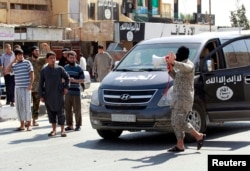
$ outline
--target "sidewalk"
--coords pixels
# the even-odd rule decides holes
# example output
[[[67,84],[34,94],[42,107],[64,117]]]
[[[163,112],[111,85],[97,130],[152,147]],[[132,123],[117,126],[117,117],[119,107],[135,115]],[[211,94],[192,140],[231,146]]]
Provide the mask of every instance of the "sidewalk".
[[[6,101],[3,99],[1,99],[2,108],[1,106],[0,109],[0,122],[11,119],[17,119],[16,108],[17,107],[12,107],[9,105],[5,105]]]
[[[15,105],[14,107],[9,106],[11,105],[6,105],[6,101],[5,99],[1,99],[0,102],[1,100],[2,107],[0,107],[0,122],[2,122],[8,120],[16,120],[17,118],[16,109]],[[44,103],[41,103],[40,106],[40,114],[38,115],[42,115],[46,114],[45,106]],[[32,104],[31,105],[32,107]]]
[[[88,115],[89,113],[89,104],[91,99],[92,93],[92,91],[98,88],[100,84],[101,83],[96,82],[92,82],[90,88],[85,90],[84,92],[81,92],[82,114],[84,115]],[[10,105],[4,105],[6,104],[6,100],[5,99],[1,99],[2,107],[0,107],[0,123],[4,121],[11,120],[17,120],[16,107],[10,107]],[[40,110],[39,115],[41,115],[42,116],[47,114],[44,103],[40,103]]]

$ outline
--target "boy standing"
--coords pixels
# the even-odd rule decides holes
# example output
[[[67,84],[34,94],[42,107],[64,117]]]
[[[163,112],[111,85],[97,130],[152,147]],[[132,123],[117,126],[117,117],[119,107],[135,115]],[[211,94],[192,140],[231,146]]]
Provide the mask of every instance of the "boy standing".
[[[66,72],[64,68],[60,66],[55,64],[56,60],[56,54],[53,52],[48,52],[46,55],[47,60],[48,64],[43,67],[40,73],[39,90],[40,101],[45,102],[45,104],[49,119],[49,121],[52,125],[52,131],[47,135],[51,137],[57,136],[56,135],[56,130],[57,122],[61,127],[61,137],[65,137],[67,136],[64,129],[65,120],[64,107],[64,95],[67,94],[69,86],[69,76]]]
[[[13,71],[15,80],[15,92],[16,108],[19,120],[20,120],[20,127],[17,128],[16,131],[21,131],[25,130],[25,120],[27,123],[27,131],[31,131],[32,130],[31,125],[31,91],[34,78],[33,66],[32,65],[29,61],[24,59],[23,54],[23,50],[21,49],[15,49],[14,51],[15,55],[15,59],[11,62],[7,69],[7,73]]]

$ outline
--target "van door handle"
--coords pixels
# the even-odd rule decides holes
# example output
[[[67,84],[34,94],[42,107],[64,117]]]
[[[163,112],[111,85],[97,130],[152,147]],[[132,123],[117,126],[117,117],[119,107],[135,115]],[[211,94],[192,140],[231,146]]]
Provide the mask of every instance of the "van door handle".
[[[245,76],[245,82],[246,84],[250,84],[250,76]]]

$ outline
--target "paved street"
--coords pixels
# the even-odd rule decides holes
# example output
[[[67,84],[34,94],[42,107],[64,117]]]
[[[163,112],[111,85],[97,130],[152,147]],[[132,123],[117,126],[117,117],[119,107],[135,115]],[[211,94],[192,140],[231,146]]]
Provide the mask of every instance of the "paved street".
[[[96,132],[91,127],[88,114],[88,106],[91,94],[91,90],[84,91],[86,98],[82,100],[83,108],[83,123],[82,130],[78,132],[68,132],[68,137],[64,138],[60,137],[60,132],[58,128],[58,136],[54,138],[50,138],[46,135],[50,132],[51,128],[46,115],[40,116],[39,121],[40,127],[34,127],[32,131],[17,132],[13,131],[19,124],[17,120],[11,120],[0,122],[0,153],[0,170],[7,171],[69,171],[67,170],[76,171],[119,171],[137,170],[150,171],[154,170],[183,171],[207,171],[207,158],[209,154],[226,154],[230,155],[241,154],[249,154],[250,148],[250,122],[229,123],[221,127],[217,125],[210,126],[207,133],[207,139],[203,148],[199,151],[196,150],[196,143],[186,143],[187,147],[186,151],[182,153],[169,153],[165,151],[175,143],[175,138],[173,134],[153,133],[136,133],[124,132],[119,140],[107,141],[100,138]],[[91,89],[99,85],[95,83],[91,85]]]

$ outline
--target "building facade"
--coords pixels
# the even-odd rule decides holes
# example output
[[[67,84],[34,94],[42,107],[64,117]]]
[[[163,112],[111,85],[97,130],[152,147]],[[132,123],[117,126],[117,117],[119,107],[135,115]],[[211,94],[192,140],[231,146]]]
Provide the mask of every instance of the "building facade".
[[[178,0],[173,0],[173,3],[164,3],[163,0],[21,0],[1,0],[0,5],[0,54],[3,50],[3,46],[4,42],[9,42],[13,45],[17,43],[21,45],[25,49],[33,45],[38,45],[44,42],[48,42],[53,50],[56,52],[58,57],[61,57],[61,48],[68,47],[78,52],[82,52],[85,57],[97,54],[97,45],[101,43],[106,49],[110,43],[115,42],[121,43],[127,50],[133,47],[136,43],[146,39],[163,36],[167,36],[183,34],[189,35],[205,31],[209,31],[209,27],[205,26],[190,25],[190,23],[174,23],[176,16],[178,20]],[[197,0],[197,13],[201,13],[201,1]]]

